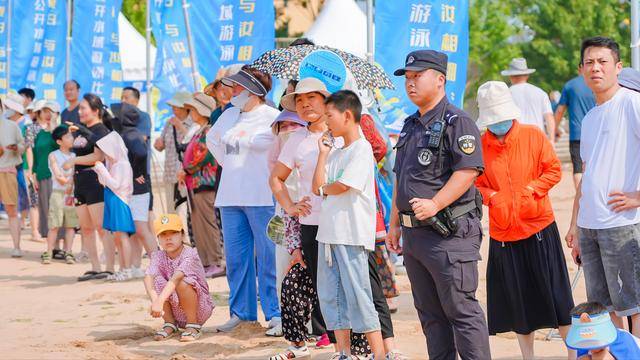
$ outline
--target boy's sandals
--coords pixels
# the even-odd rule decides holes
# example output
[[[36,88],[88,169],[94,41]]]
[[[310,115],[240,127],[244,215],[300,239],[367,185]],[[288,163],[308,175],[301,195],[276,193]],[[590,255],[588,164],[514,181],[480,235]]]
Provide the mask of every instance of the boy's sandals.
[[[125,282],[133,279],[132,273],[130,269],[125,269],[120,271],[119,271],[114,274],[110,275],[106,278],[107,281],[112,282]]]
[[[41,256],[41,263],[44,264],[51,264],[51,254],[48,252],[43,252]]]
[[[169,323],[168,322],[163,324],[162,329],[155,332],[154,339],[156,341],[160,341],[165,340],[169,338],[178,333],[179,329],[178,328],[175,324]],[[171,330],[171,332],[167,332],[169,331],[167,329]]]
[[[71,252],[67,252],[65,255],[65,260],[66,264],[75,264],[76,260],[74,256]]]
[[[311,354],[307,346],[299,348],[294,346],[290,346],[286,351],[270,357],[269,360],[284,360],[298,358],[309,357]]]
[[[180,341],[183,342],[189,342],[197,340],[200,338],[202,331],[202,326],[198,324],[193,324],[189,323],[185,325],[185,330],[181,335]]]

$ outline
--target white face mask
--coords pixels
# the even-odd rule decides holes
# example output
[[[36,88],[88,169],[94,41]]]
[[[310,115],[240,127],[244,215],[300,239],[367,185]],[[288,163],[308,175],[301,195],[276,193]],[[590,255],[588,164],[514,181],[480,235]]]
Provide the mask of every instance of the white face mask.
[[[4,112],[5,117],[8,119],[14,116],[17,113],[14,110],[10,109],[6,109]]]
[[[250,100],[251,98],[251,93],[247,90],[243,90],[241,93],[236,96],[232,97],[230,102],[233,106],[242,110],[244,110],[245,107]]]

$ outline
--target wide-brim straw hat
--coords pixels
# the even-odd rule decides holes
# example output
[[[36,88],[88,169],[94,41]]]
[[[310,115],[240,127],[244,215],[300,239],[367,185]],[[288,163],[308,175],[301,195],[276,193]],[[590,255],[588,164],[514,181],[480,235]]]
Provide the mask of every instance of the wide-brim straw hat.
[[[491,125],[499,123],[508,120],[518,119],[522,116],[519,108],[514,102],[510,91],[506,83],[498,81],[490,81],[483,84],[478,90],[477,100],[479,109],[479,117],[476,125],[481,129]]]
[[[514,58],[510,63],[508,69],[501,71],[501,76],[509,76],[528,75],[533,73],[537,70],[528,68],[526,59],[522,58]]]
[[[196,109],[199,114],[205,117],[210,117],[212,112],[216,109],[216,102],[214,98],[203,93],[195,93],[189,100],[184,103],[185,107],[187,105],[191,106]]]
[[[294,92],[293,92],[282,97],[280,104],[284,109],[294,112],[296,112],[295,99],[296,95],[316,92],[322,94],[325,98],[331,95],[326,86],[321,80],[314,78],[306,78],[299,81],[295,88]]]
[[[169,99],[166,103],[170,106],[181,108],[183,108],[186,102],[192,98],[192,97],[191,93],[182,91],[181,91],[174,93],[174,94],[171,99]]]

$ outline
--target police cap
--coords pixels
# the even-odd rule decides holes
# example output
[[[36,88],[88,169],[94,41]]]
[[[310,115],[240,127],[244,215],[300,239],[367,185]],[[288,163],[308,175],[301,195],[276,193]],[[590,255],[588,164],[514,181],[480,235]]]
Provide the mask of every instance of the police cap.
[[[433,69],[438,71],[445,75],[447,71],[448,56],[446,54],[432,50],[420,50],[411,52],[407,55],[404,68],[400,68],[394,72],[394,76],[401,76],[405,75],[406,71],[421,71],[429,69]]]

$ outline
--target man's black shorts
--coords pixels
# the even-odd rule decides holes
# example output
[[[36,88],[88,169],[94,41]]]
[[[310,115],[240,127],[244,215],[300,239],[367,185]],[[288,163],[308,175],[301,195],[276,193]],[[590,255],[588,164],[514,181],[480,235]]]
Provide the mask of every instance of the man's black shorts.
[[[570,151],[571,159],[573,167],[573,173],[575,174],[579,174],[583,173],[583,166],[582,160],[580,154],[580,141],[578,140],[576,141],[570,141],[569,145],[570,147]]]

